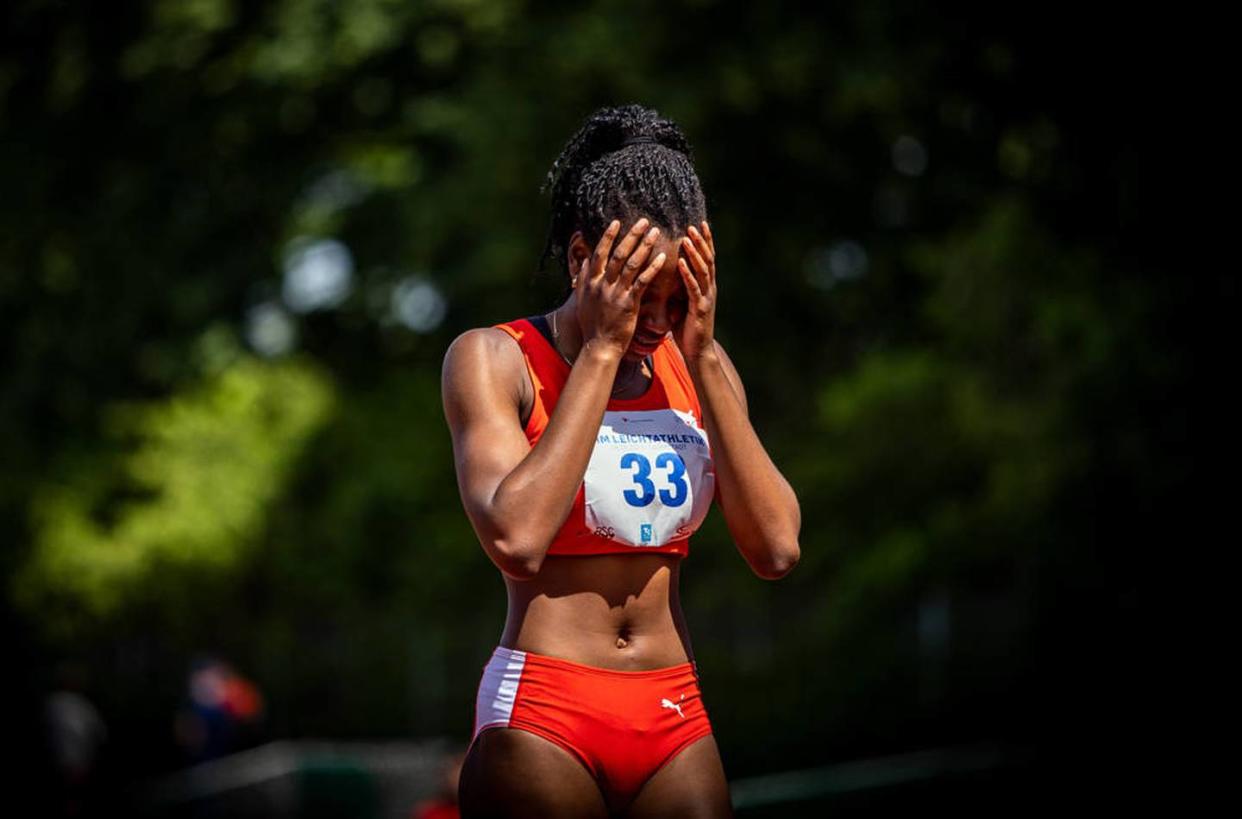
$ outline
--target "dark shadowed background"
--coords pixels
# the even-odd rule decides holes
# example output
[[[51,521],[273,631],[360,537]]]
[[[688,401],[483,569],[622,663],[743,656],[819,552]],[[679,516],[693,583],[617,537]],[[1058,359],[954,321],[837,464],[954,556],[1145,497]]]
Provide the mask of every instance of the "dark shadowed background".
[[[565,141],[595,107],[638,101],[680,122],[693,145],[720,254],[719,336],[745,379],[754,425],[802,500],[802,563],[776,584],[751,576],[714,512],[684,567],[683,597],[708,704],[742,816],[857,814],[900,806],[1000,809],[1142,800],[1153,718],[1145,715],[1157,628],[1148,606],[1154,545],[1178,540],[1171,511],[1188,481],[1185,327],[1192,285],[1155,248],[1155,206],[1167,174],[1148,127],[1171,89],[1145,56],[1158,25],[1035,4],[968,11],[929,3],[660,2],[538,3],[510,0],[73,3],[13,0],[0,9],[0,513],[9,743],[21,759],[8,773],[50,815],[106,815],[154,798],[155,812],[226,816],[175,772],[237,750],[333,743],[334,773],[300,771],[297,815],[379,815],[368,747],[421,749],[434,758],[468,741],[476,682],[503,624],[504,589],[461,512],[439,394],[439,363],[460,331],[548,309],[562,288],[558,270],[536,271],[550,209],[538,188]]]

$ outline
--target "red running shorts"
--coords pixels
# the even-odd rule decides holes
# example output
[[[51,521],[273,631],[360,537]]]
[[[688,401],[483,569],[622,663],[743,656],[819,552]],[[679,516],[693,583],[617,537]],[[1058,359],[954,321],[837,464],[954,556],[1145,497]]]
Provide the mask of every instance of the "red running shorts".
[[[564,748],[585,766],[614,804],[627,805],[650,777],[688,745],[712,732],[693,663],[646,671],[622,671],[598,668],[560,659],[498,646],[485,667],[478,691],[472,743],[487,728],[518,728],[549,740]]]

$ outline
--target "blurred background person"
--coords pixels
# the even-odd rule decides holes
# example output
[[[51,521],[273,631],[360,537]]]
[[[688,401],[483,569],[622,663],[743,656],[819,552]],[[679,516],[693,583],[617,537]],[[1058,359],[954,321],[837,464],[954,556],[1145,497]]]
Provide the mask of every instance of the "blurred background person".
[[[107,728],[99,711],[86,695],[86,669],[79,664],[68,662],[60,665],[57,672],[57,687],[47,695],[44,705],[46,738],[54,772],[55,805],[58,816],[79,816],[92,814],[92,802],[97,795],[99,762],[108,740]]]
[[[175,720],[174,733],[188,760],[192,762],[201,762],[252,746],[259,736],[264,712],[263,698],[255,684],[240,674],[229,663],[213,657],[202,657],[194,661],[187,677],[186,699]]]

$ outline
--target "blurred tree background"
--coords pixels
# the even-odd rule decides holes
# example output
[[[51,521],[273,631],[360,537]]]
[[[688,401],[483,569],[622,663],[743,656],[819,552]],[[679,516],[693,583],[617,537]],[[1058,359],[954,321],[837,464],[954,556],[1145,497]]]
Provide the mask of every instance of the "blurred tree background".
[[[802,498],[802,563],[775,585],[750,576],[715,514],[685,564],[683,598],[729,775],[741,776],[889,752],[982,741],[1035,749],[1044,769],[1068,777],[1138,753],[1144,646],[1153,634],[1143,607],[1153,544],[1174,535],[1166,510],[1187,482],[1184,327],[1190,288],[1152,248],[1154,170],[1140,112],[1162,93],[1161,78],[1142,64],[1138,34],[1041,6],[951,10],[929,3],[629,2],[191,0],[95,5],[13,0],[0,10],[0,330],[4,336],[0,399],[2,571],[14,704],[33,731],[38,702],[64,659],[89,669],[89,691],[109,724],[112,776],[123,783],[178,766],[171,725],[192,656],[225,655],[263,688],[271,737],[468,737],[476,679],[502,628],[505,593],[461,512],[439,397],[439,362],[459,331],[549,309],[561,288],[557,271],[536,272],[549,208],[538,187],[565,140],[595,107],[639,101],[680,122],[694,146],[721,252],[720,337],[746,381],[755,426]]]

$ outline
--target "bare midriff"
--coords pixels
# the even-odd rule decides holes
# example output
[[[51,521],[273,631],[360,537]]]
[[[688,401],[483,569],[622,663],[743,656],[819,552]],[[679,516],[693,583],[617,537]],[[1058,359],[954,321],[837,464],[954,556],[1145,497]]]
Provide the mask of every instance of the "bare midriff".
[[[527,582],[505,577],[508,594],[508,613],[501,646],[559,658],[602,668],[633,671],[656,669],[679,665],[693,658],[678,595],[680,556],[665,554],[614,554],[586,556],[547,556],[537,575]]]

